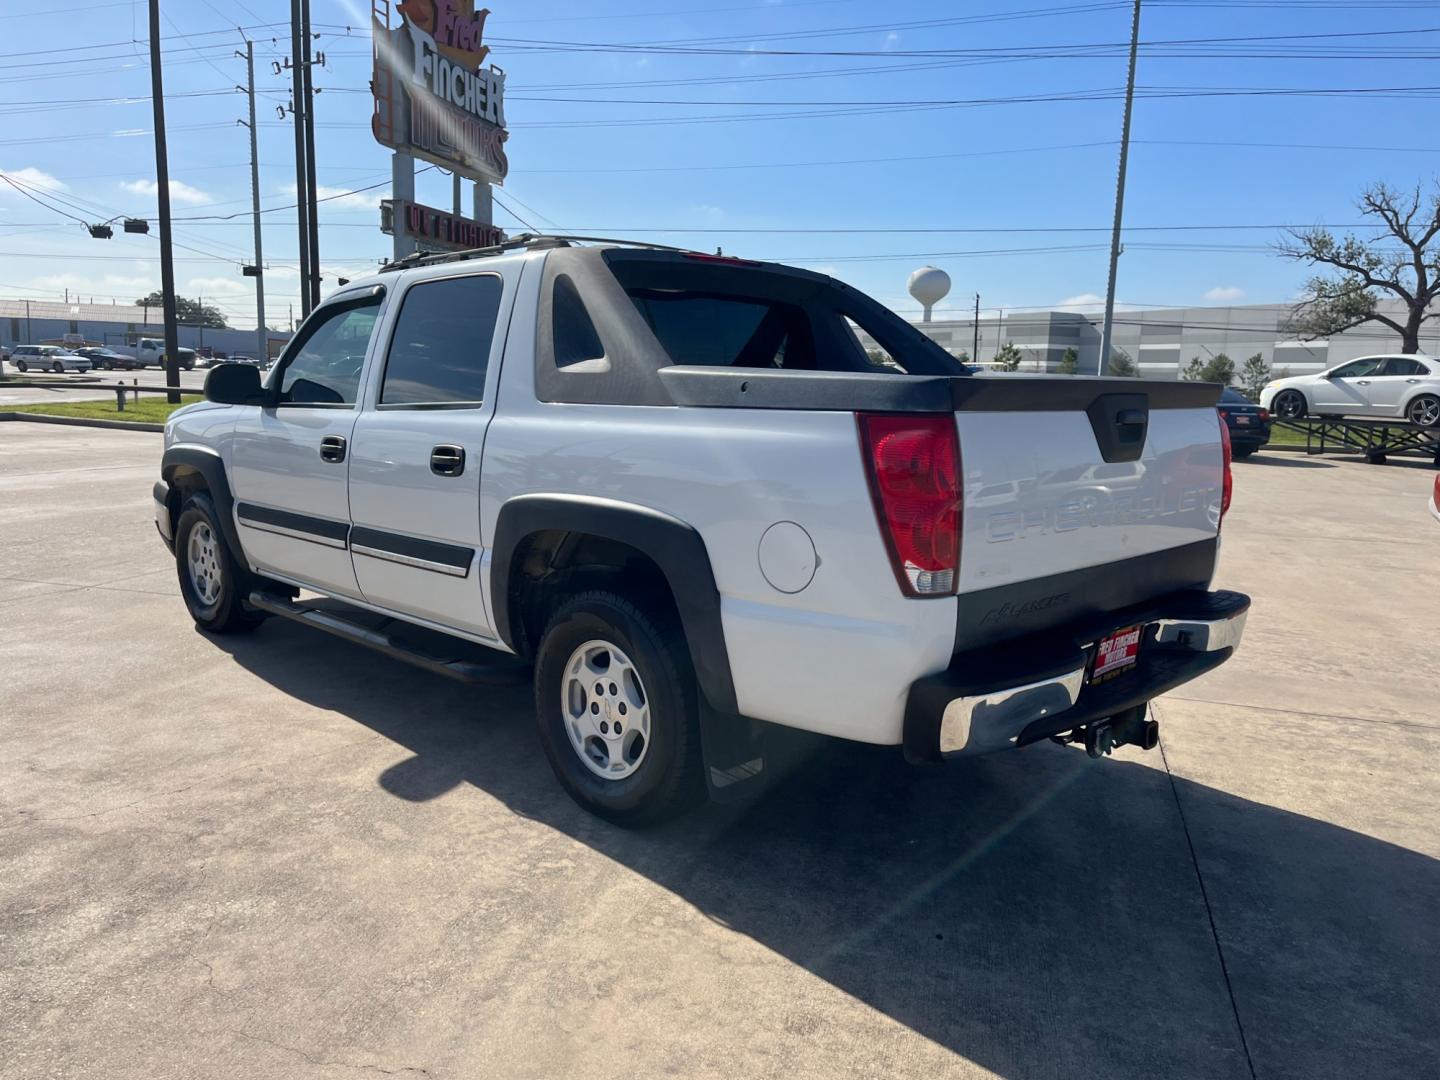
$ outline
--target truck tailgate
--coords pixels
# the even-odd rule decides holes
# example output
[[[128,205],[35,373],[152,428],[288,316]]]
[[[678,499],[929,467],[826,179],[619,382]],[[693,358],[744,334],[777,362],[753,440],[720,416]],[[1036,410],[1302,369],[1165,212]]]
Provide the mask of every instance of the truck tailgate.
[[[1145,391],[1164,384],[1135,383],[1130,393],[1100,395],[1088,407],[1044,408],[1046,394],[1036,393],[1036,408],[957,410],[964,483],[957,649],[1046,629],[1084,616],[1125,607],[1175,590],[1208,584],[1215,564],[1224,468],[1214,405],[1194,406],[1194,396]],[[1121,421],[1129,421],[1128,448],[1116,437]],[[1133,424],[1144,416],[1143,441]]]

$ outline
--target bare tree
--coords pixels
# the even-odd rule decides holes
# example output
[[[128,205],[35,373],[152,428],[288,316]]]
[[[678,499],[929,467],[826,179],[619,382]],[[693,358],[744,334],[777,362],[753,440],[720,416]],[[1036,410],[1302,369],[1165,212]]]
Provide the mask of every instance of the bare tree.
[[[1330,230],[1321,227],[1292,231],[1279,248],[1281,255],[1327,271],[1310,278],[1288,324],[1288,331],[1303,339],[1325,338],[1371,321],[1386,325],[1401,336],[1401,352],[1418,353],[1421,324],[1440,315],[1440,310],[1429,311],[1440,292],[1440,183],[1425,193],[1420,186],[1405,194],[1383,183],[1375,183],[1362,194],[1357,204],[1363,215],[1378,219],[1376,236],[1364,240],[1350,233],[1338,240]],[[1406,313],[1395,319],[1377,310],[1380,299],[1400,300]]]

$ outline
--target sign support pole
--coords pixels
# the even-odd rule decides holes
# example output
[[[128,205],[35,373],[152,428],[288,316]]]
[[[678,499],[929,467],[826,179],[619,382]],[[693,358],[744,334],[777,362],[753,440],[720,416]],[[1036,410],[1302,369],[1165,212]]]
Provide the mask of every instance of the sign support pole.
[[[155,145],[165,351],[164,369],[168,388],[167,403],[176,405],[181,401],[180,388],[178,336],[171,228],[171,216],[161,56],[161,37],[159,0],[149,0],[149,24],[153,119],[155,134]]]
[[[397,151],[392,154],[392,198],[397,205],[403,203],[413,203],[415,199],[414,157],[410,154]],[[414,253],[418,250],[415,238],[409,234],[403,226],[403,222],[395,221],[392,226],[393,238],[393,257],[396,262]]]

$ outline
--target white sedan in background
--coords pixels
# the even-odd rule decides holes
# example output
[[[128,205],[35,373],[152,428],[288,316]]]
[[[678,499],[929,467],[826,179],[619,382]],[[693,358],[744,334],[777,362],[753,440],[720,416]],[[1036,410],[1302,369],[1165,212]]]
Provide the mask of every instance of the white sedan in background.
[[[1279,420],[1294,419],[1308,415],[1404,418],[1424,428],[1440,426],[1440,360],[1425,355],[1385,355],[1357,358],[1321,373],[1271,381],[1261,392],[1259,405],[1270,410]]]

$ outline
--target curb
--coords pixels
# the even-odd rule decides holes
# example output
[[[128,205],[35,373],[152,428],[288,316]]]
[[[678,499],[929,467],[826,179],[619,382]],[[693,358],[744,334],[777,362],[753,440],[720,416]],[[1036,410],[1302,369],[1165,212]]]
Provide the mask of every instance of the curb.
[[[136,422],[56,416],[15,411],[0,411],[0,421],[22,421],[70,426],[88,427],[163,433],[165,425],[145,422]]]

